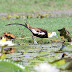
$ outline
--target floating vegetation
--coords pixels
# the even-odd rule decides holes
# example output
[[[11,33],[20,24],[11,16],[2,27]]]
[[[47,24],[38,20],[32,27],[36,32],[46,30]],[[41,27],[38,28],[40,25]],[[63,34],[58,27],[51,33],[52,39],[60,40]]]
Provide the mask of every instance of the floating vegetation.
[[[72,12],[70,11],[66,11],[68,10],[64,11],[44,11],[38,12],[34,12],[30,13],[32,12],[28,13],[6,13],[4,17],[2,14],[2,19],[20,19],[33,18],[43,18],[56,17],[72,17]]]
[[[34,72],[35,72],[34,67],[37,66],[37,68],[40,68],[40,65],[38,64],[45,63],[50,63],[48,64],[59,71],[60,70],[61,71],[65,71],[66,68],[66,72],[69,68],[70,67],[72,67],[68,64],[72,63],[67,59],[62,59],[61,61],[62,56],[64,52],[65,51],[58,53],[60,52],[56,53],[56,51],[57,51],[61,48],[61,44],[59,43],[54,43],[51,45],[52,44],[48,44],[40,45],[42,44],[38,45],[40,44],[36,45],[30,45],[32,44],[28,45],[28,44],[24,46],[25,45],[20,45],[19,48],[17,48],[15,53],[8,54],[6,55],[8,60],[9,59],[10,59],[23,65],[28,67],[30,71],[31,72],[31,71]],[[70,54],[67,54],[70,56],[66,56],[63,58],[67,57],[67,58],[71,56],[71,52]]]
[[[7,59],[2,60],[4,59],[0,59],[0,71],[3,72],[24,72],[25,67],[19,64],[14,62]]]
[[[0,59],[4,59],[8,57],[3,53],[0,53]]]

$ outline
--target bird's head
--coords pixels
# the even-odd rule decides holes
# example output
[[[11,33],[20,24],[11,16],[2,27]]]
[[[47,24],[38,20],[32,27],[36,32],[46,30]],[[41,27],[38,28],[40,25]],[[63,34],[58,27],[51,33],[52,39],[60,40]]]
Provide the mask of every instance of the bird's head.
[[[65,53],[63,53],[62,56],[63,59],[65,56],[69,56]]]
[[[31,27],[30,24],[26,24],[26,27],[29,29],[33,28]]]

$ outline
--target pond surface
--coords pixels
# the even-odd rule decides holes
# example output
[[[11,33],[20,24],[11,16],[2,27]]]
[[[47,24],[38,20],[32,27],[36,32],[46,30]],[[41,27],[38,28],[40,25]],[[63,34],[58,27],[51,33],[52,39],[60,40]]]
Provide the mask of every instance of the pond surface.
[[[59,43],[55,42],[57,43],[45,44],[40,44],[36,45],[32,44],[20,45],[16,48],[14,49],[16,49],[15,52],[16,53],[7,54],[7,58],[9,59],[13,59],[12,60],[17,62],[23,65],[23,66],[27,66],[31,72],[36,72],[34,70],[34,66],[41,63],[51,63],[56,60],[61,59],[61,58],[64,52],[65,53],[66,53],[71,56],[70,57],[71,59],[72,52],[71,51],[71,47],[68,48],[70,49],[69,51],[67,47],[65,47],[63,51],[59,51],[62,45],[62,43]],[[68,70],[64,70],[63,71],[64,67],[58,67],[60,68],[62,72],[64,71],[65,72],[71,72],[71,69],[70,71]]]

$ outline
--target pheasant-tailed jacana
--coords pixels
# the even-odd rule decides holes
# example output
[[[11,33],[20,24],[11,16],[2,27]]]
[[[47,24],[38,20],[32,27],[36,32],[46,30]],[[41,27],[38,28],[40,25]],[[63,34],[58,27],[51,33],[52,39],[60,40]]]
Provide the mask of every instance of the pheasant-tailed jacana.
[[[62,29],[58,29],[58,30],[60,33],[61,40],[62,39],[67,39],[68,43],[69,41],[71,45],[71,36],[70,38],[69,33],[66,28],[63,27]],[[62,44],[62,47],[59,49],[61,50],[65,47],[64,44],[65,40]]]
[[[71,42],[71,36],[70,38],[69,33],[66,28],[63,27],[62,29],[58,29],[59,33],[60,31],[60,36],[63,40],[64,38],[68,40],[68,42]]]
[[[25,27],[31,31],[34,37],[35,36],[41,38],[53,38],[51,37],[56,36],[58,38],[57,34],[55,33],[57,32],[48,33],[48,31],[41,28],[35,28],[31,26],[29,25],[31,24],[27,24],[23,25],[25,24],[14,23],[12,24],[8,24],[5,26],[12,25],[21,25]],[[34,41],[36,44],[38,43],[34,40]]]

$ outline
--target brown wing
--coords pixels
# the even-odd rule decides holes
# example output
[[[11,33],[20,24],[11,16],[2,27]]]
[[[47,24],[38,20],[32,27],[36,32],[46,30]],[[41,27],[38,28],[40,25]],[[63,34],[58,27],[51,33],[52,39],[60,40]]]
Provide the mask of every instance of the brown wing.
[[[15,36],[13,34],[7,33],[2,34],[5,35],[3,36],[7,38],[5,39],[15,39]]]
[[[41,31],[39,32],[45,32],[45,34],[49,33],[45,30],[41,28],[37,28]]]
[[[70,38],[69,33],[66,28],[63,27],[62,29],[58,29],[59,33],[60,31],[60,37],[63,39],[65,38],[69,41],[67,42],[71,42],[71,36]],[[64,38],[62,38],[62,37],[63,37]]]
[[[15,48],[7,48],[9,49],[4,49],[6,55],[7,54],[14,53],[15,52]]]
[[[37,37],[44,38],[48,38],[48,32],[45,30],[41,28],[35,28],[37,32],[41,32],[39,33],[44,32],[46,34],[44,35],[40,35]]]

